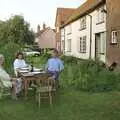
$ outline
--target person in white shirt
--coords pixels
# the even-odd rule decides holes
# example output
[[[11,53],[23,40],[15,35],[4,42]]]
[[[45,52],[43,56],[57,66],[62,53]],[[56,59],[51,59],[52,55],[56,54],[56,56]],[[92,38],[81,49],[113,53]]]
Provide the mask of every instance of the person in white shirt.
[[[27,66],[27,65],[23,57],[23,53],[19,52],[18,52],[16,56],[16,58],[13,64],[14,66],[14,70],[16,77],[17,75],[17,69],[23,68]]]

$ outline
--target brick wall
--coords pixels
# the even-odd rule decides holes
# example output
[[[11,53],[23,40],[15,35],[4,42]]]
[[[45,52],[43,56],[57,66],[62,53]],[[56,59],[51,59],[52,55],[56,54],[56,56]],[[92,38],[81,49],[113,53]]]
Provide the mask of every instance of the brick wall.
[[[107,56],[107,61],[111,62],[110,63],[115,61],[119,63],[120,63],[120,0],[106,0],[107,8],[107,54],[106,58]],[[111,41],[112,38],[111,35],[112,37],[111,32],[113,31],[117,31],[117,42],[116,44],[112,44]]]

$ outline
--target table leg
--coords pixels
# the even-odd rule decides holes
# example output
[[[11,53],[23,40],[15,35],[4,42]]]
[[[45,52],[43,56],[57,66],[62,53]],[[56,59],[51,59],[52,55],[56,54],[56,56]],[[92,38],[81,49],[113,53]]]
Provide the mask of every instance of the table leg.
[[[17,100],[16,95],[16,84],[17,83],[13,82],[12,87],[12,98],[16,98]]]
[[[26,100],[27,98],[27,91],[28,89],[27,80],[24,80],[24,94]]]

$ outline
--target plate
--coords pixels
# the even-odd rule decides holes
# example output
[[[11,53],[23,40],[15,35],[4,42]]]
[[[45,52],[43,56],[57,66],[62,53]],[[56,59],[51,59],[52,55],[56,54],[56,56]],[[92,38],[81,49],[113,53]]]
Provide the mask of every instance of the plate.
[[[25,67],[20,69],[24,70],[28,70],[30,68],[27,67]]]
[[[35,71],[31,73],[35,74],[40,74],[42,72]]]
[[[36,72],[40,72],[41,69],[36,69],[35,67],[34,71]]]
[[[39,72],[35,71],[31,73],[36,74],[45,73],[45,71]]]
[[[22,75],[27,76],[33,76],[35,75],[31,72],[27,72],[29,73],[25,73]]]
[[[21,70],[18,72],[25,73],[30,72],[27,70]]]

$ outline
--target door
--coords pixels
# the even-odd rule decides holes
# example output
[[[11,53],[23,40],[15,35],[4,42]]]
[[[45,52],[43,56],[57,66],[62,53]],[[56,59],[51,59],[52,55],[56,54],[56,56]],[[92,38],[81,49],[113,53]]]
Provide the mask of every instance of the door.
[[[95,59],[99,60],[100,58],[100,33],[96,33],[98,34],[95,34]]]
[[[106,61],[106,33],[104,32],[99,33],[95,34],[95,59],[100,60],[104,62]]]

